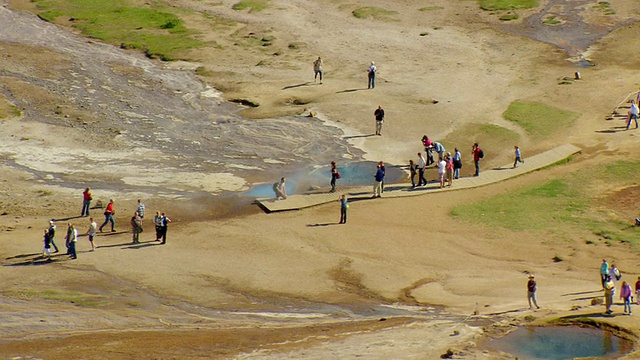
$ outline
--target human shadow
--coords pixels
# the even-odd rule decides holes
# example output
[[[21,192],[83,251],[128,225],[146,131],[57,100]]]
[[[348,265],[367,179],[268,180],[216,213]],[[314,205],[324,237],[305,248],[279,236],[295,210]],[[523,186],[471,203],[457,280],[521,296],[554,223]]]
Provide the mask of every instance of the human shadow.
[[[306,83],[302,83],[293,85],[289,85],[282,88],[282,90],[290,89],[305,86],[307,86],[311,84],[310,82],[304,82]]]
[[[7,257],[6,260],[17,259],[34,256],[41,255],[41,253],[31,253],[29,254],[21,254],[10,257]]]
[[[564,316],[559,319],[567,320],[578,319],[587,317],[600,318],[606,318],[615,317],[614,313],[608,314],[602,312],[598,312],[596,313],[580,314]]]
[[[616,126],[609,129],[601,130],[597,130],[594,132],[599,133],[614,133],[626,131],[626,126]]]
[[[122,231],[108,232],[98,232],[96,235],[103,237],[106,237],[118,235],[129,233],[131,233],[130,229],[126,231]]]
[[[147,241],[143,241],[136,243],[131,242],[133,241],[129,241],[122,243],[103,245],[99,245],[98,249],[99,248],[107,248],[122,247],[126,247],[126,248],[138,246],[141,244],[153,243],[156,241],[154,240],[151,240]]]
[[[356,88],[352,89],[347,89],[335,92],[337,93],[335,94],[345,93],[358,92],[356,91],[367,90],[364,88]]]
[[[602,289],[597,289],[599,290],[587,291],[579,292],[563,294],[560,296],[567,296],[582,295],[598,293],[602,293]]]
[[[322,227],[335,225],[339,225],[339,222],[334,222],[332,223],[321,223],[311,224],[307,224],[307,227]]]
[[[130,243],[131,246],[127,246],[123,248],[125,249],[140,249],[148,247],[161,245],[161,242],[158,242],[154,240],[151,240],[147,241],[141,241],[138,243]]]
[[[24,261],[8,264],[2,265],[12,267],[21,266],[35,266],[44,265],[60,261],[60,260],[56,258],[67,256],[63,254],[52,255],[48,257],[43,256],[39,252],[32,258]]]
[[[363,135],[358,135],[344,136],[343,139],[347,139],[362,138],[375,136],[375,134],[361,134]]]
[[[57,222],[62,222],[75,219],[84,218],[85,216],[80,215],[78,216],[72,216],[63,218],[51,219]],[[88,219],[88,216],[87,217]]]

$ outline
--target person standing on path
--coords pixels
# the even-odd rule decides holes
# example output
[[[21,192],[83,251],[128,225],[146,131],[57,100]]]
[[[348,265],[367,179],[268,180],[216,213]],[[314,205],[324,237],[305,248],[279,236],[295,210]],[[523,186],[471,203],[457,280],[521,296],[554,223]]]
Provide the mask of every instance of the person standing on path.
[[[367,70],[368,76],[368,89],[372,89],[376,87],[375,86],[377,67],[375,65],[374,61],[371,61],[370,65]]]
[[[527,285],[527,295],[529,306],[530,311],[534,308],[531,306],[535,305],[536,309],[540,309],[539,305],[538,307],[536,292],[537,292],[537,284],[535,280],[533,275],[529,275],[529,279]]]
[[[315,83],[319,75],[320,84],[324,83],[323,82],[323,62],[320,56],[318,56],[318,58],[314,61],[313,65],[314,73],[314,81]]]
[[[474,162],[475,167],[475,171],[474,176],[479,176],[480,172],[480,168],[479,164],[480,160],[482,157],[482,151],[480,148],[478,143],[474,143],[472,147],[472,151]]]
[[[410,177],[412,185],[412,188],[416,188],[415,177],[417,173],[416,171],[417,167],[414,162],[413,160],[409,160],[409,165]]]
[[[631,104],[628,112],[628,116],[626,130],[630,130],[631,120],[635,121],[635,128],[638,129],[638,122],[639,110],[638,106],[634,100],[631,100]]]
[[[386,175],[386,171],[385,166],[383,161],[379,161],[378,165],[379,165],[382,171],[383,175],[383,180],[381,186],[381,193],[385,192],[384,191],[384,178]]]
[[[607,278],[604,283],[605,309],[606,307],[605,314],[611,314],[612,312],[611,307],[613,303],[613,298],[615,291],[615,285],[610,276],[607,275]]]
[[[602,262],[600,269],[601,283],[604,290],[604,285],[606,281],[609,274],[609,265],[606,259],[603,259]]]
[[[640,277],[639,275],[635,284],[636,302],[637,305],[640,305]]]
[[[156,233],[156,240],[154,241],[160,241],[162,228],[162,217],[160,213],[161,212],[156,212],[155,216],[154,217],[154,221]]]
[[[170,218],[163,212],[161,215],[161,241],[162,239],[161,244],[166,244],[166,239],[168,228],[168,223],[172,222]]]
[[[287,198],[286,187],[286,178],[282,177],[279,182],[275,183],[274,182],[273,189],[276,195],[277,200],[283,200]]]
[[[81,212],[81,217],[86,216],[88,217],[89,215],[90,204],[92,199],[92,196],[90,188],[86,188],[84,192],[83,193],[83,206]]]
[[[95,244],[94,239],[96,235],[97,229],[97,224],[92,217],[89,220],[89,227],[87,231],[88,238],[91,246],[91,250],[89,251],[94,251],[97,247]]]
[[[427,181],[424,176],[425,171],[426,167],[426,162],[424,158],[421,153],[418,153],[419,160],[418,163],[418,171],[419,175],[418,186],[425,186],[427,185]]]
[[[382,183],[384,179],[384,173],[381,168],[379,164],[378,163],[376,174],[374,175],[375,181],[375,183],[373,189],[373,198],[379,198],[381,197],[382,189]]]
[[[384,110],[381,106],[377,106],[379,107],[374,111],[374,114],[376,122],[376,130],[375,135],[382,136],[381,132],[384,120],[385,114]]]
[[[439,142],[433,142],[433,148],[439,156],[439,161],[443,160],[446,151],[443,145]]]
[[[426,160],[427,160],[426,165],[427,166],[435,162],[433,156],[432,151],[433,153],[433,142],[429,139],[427,135],[424,135],[421,140],[425,150]]]
[[[620,299],[622,299],[624,304],[624,314],[632,315],[631,303],[632,293],[631,286],[626,283],[628,282],[624,281],[623,282],[621,288],[620,295]]]
[[[77,231],[72,223],[69,223],[68,240],[69,251],[69,255],[70,259],[77,259],[77,255],[76,248],[77,238],[78,234]]]
[[[349,208],[347,196],[344,193],[340,198],[339,200],[341,205],[341,215],[339,224],[346,224],[347,220],[347,209]]]
[[[516,146],[518,145],[514,146],[515,158],[513,166],[513,168],[517,168],[519,161],[520,163],[524,163],[524,162],[521,158],[521,152],[518,146]]]
[[[60,251],[59,250],[54,240],[56,231],[56,227],[55,222],[53,219],[49,221],[48,235],[52,246],[54,247],[54,253],[58,253]]]
[[[331,188],[330,192],[335,192],[336,190],[336,180],[340,178],[341,177],[337,169],[336,164],[333,160],[331,163],[331,183],[330,181]]]
[[[43,250],[42,257],[46,258],[50,261],[51,253],[51,249],[50,251],[51,246],[51,242],[49,238],[48,229],[44,229],[44,236],[43,240],[44,242],[44,246]]]
[[[130,221],[130,223],[132,227],[132,243],[136,244],[139,243],[139,234],[143,231],[142,224],[142,220],[137,211],[136,211],[132,217]]]
[[[449,188],[450,187],[451,187],[453,182],[453,178],[454,166],[453,159],[451,153],[447,153],[445,157],[446,163],[446,176]]]
[[[144,218],[145,210],[145,206],[141,201],[139,198],[137,201],[138,204],[136,208],[136,212],[137,212],[140,218],[140,222],[141,226]]]
[[[114,214],[115,216],[114,204],[114,200],[110,199],[109,203],[106,208],[104,213],[105,219],[104,223],[100,226],[99,231],[102,232],[104,227],[107,223],[111,223],[111,232],[116,232],[115,228]]]
[[[439,180],[440,185],[439,188],[444,188],[445,184],[446,163],[446,162],[442,157],[437,164],[438,168],[438,172]]]
[[[73,227],[71,223],[68,223],[68,226],[67,231],[65,237],[65,245],[67,249],[66,255],[70,255],[71,253],[71,248],[70,241],[72,240],[73,236]]]
[[[462,167],[461,154],[458,148],[455,148],[455,151],[453,159],[454,169],[454,179],[459,179],[459,174]]]

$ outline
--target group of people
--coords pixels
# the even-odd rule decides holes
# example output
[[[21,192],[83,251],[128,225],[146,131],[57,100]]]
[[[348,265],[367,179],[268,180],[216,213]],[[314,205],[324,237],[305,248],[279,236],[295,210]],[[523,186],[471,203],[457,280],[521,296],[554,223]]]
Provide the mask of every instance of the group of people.
[[[615,281],[621,281],[622,275],[614,264],[609,265],[606,259],[603,259],[600,269],[600,276],[602,288],[604,292],[605,304],[605,314],[609,315],[613,313],[611,309],[614,302],[614,298],[616,291],[616,286]],[[635,284],[635,289],[632,290],[631,285],[625,281],[622,281],[619,298],[623,301],[623,314],[628,315],[632,315],[632,310],[631,305],[634,301],[634,294],[635,292],[636,305],[640,305],[640,275]]]
[[[324,72],[322,56],[318,56],[316,60],[313,61],[314,81],[315,83],[319,79],[319,83],[322,84],[323,82],[323,76]],[[375,88],[376,80],[377,68],[374,61],[371,61],[369,66],[366,68],[368,84],[368,89],[372,89]]]
[[[98,247],[96,244],[95,239],[97,232],[103,232],[103,228],[109,223],[111,226],[111,232],[116,232],[115,225],[115,202],[111,198],[104,211],[105,220],[99,228],[93,217],[89,215],[92,198],[91,189],[87,187],[83,192],[83,201],[81,213],[81,217],[89,217],[89,224],[86,233],[91,247],[90,251],[95,251]],[[49,221],[49,227],[44,230],[44,249],[42,255],[51,261],[52,252],[51,249],[54,249],[53,253],[58,253],[59,249],[55,241],[57,226],[54,219]],[[145,205],[138,198],[136,209],[130,221],[133,235],[132,243],[139,243],[139,236],[143,231],[143,221],[145,213]],[[154,219],[156,237],[155,241],[161,241],[161,244],[166,244],[168,225],[172,220],[164,213],[156,212]],[[79,234],[74,224],[70,222],[67,225],[67,231],[65,237],[65,243],[67,250],[66,254],[71,259],[77,259],[77,253],[76,246]]]

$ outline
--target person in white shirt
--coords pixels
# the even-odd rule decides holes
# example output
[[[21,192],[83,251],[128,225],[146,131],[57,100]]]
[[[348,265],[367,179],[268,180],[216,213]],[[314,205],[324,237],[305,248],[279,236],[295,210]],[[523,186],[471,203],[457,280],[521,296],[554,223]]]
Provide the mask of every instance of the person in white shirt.
[[[367,70],[368,74],[368,89],[372,89],[375,88],[375,83],[377,68],[375,65],[374,61],[371,61],[370,65]]]
[[[637,130],[638,126],[638,120],[639,110],[638,106],[635,102],[635,100],[631,100],[631,104],[629,109],[627,123],[626,130],[629,130],[631,123],[632,120],[635,121],[635,127]]]
[[[438,163],[438,171],[440,186],[440,188],[444,188],[445,182],[445,175],[444,177],[446,170],[446,161],[442,157]]]
[[[427,181],[424,176],[425,169],[426,167],[426,163],[425,159],[422,155],[421,153],[418,153],[419,160],[417,165],[419,174],[418,182],[418,186],[422,186],[427,185]]]

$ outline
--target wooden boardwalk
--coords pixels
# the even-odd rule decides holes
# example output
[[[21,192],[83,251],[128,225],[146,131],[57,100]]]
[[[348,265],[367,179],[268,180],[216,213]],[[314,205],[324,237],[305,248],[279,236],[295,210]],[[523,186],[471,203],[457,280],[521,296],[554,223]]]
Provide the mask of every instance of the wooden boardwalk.
[[[421,187],[411,188],[411,184],[385,184],[384,191],[382,198],[392,198],[423,195],[436,192],[449,191],[473,188],[492,184],[527,173],[535,171],[563,160],[581,151],[581,149],[571,144],[566,144],[525,159],[525,163],[520,163],[516,169],[512,168],[513,163],[491,169],[482,169],[479,177],[465,177],[455,180],[452,187],[446,187],[440,190],[438,182],[433,182]],[[255,200],[265,211],[270,212],[296,210],[337,201],[340,193],[318,192],[308,192],[310,193],[290,195],[286,200],[277,200],[273,197],[269,198],[259,198]],[[344,188],[342,192],[347,193],[350,199],[369,198],[373,195],[373,184],[366,186]]]

